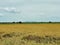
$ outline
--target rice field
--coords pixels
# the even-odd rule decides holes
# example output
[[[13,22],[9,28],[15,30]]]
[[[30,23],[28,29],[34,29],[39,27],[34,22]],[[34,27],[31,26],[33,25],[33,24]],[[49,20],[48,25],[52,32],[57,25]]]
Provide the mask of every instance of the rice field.
[[[0,24],[0,45],[60,45],[60,24]]]

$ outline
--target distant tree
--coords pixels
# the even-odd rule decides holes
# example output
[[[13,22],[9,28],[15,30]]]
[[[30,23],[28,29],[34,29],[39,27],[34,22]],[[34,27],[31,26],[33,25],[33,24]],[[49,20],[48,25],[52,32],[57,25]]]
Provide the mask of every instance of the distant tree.
[[[16,22],[11,22],[14,23]]]
[[[21,21],[18,23],[23,23]]]
[[[52,23],[50,20],[49,23]]]

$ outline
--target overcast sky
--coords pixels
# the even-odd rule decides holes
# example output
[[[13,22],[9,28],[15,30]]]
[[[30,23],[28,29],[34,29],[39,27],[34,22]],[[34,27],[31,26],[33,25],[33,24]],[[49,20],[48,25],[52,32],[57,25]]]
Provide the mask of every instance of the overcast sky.
[[[6,21],[4,22],[9,21],[60,21],[60,0],[0,0],[0,23],[2,21]]]

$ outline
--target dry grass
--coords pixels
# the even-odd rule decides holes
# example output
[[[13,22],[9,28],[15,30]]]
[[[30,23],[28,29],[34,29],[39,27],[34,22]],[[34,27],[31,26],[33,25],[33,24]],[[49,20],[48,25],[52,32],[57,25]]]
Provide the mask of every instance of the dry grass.
[[[0,45],[59,45],[60,43],[60,24],[0,24]]]

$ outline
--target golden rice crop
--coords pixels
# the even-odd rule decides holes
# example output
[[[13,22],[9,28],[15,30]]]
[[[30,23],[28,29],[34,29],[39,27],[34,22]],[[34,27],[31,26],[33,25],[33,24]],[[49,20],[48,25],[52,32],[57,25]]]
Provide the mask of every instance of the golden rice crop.
[[[60,43],[60,24],[0,24],[0,45],[46,45],[44,44],[49,45],[56,45],[54,44],[59,45]],[[39,42],[40,43],[36,43],[35,41]],[[41,40],[41,44],[40,42]],[[21,40],[22,39],[24,40]],[[33,41],[32,42],[32,40],[33,40]],[[45,42],[44,43],[44,41],[45,41]]]
[[[35,33],[39,35],[59,35],[60,37],[60,24],[0,24],[0,32],[26,32],[24,33],[30,32]]]

